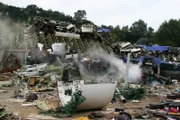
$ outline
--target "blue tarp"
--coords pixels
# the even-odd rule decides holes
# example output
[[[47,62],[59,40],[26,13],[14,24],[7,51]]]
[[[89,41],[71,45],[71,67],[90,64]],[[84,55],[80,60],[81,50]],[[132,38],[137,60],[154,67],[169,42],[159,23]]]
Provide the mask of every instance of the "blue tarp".
[[[161,61],[161,65],[160,66],[162,70],[167,70],[176,71],[180,71],[180,64],[177,65],[177,67],[174,67],[174,65],[169,63],[170,62]]]
[[[137,61],[139,62],[143,60],[143,57],[139,57],[135,59],[137,60],[135,61]]]
[[[143,48],[147,45],[136,45],[142,47],[143,47]]]
[[[126,63],[127,62],[127,58],[123,57],[122,58],[123,62]]]
[[[166,46],[154,46],[156,45],[152,46],[140,45],[137,46],[143,47],[146,51],[167,51],[168,49],[168,47]]]
[[[106,28],[101,28],[100,30],[99,28],[97,32],[102,32],[109,33],[110,31],[110,29]]]
[[[161,63],[161,59],[156,57],[150,56],[143,56],[136,59],[136,60],[140,62],[145,58],[149,58],[153,59],[153,63],[156,65],[160,65]]]
[[[153,64],[156,65],[160,65],[161,63],[161,59],[153,56],[143,56],[136,58],[137,63],[138,62],[142,62],[144,58],[149,58],[153,59]],[[122,59],[125,64],[127,62],[127,58],[123,57],[120,59]]]

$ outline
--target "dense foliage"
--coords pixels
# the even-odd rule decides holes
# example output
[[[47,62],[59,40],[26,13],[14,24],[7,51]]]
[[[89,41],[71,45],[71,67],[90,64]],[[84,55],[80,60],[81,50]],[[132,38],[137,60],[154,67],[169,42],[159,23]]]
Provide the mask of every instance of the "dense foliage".
[[[146,93],[146,89],[142,87],[138,87],[134,88],[128,85],[127,86],[120,88],[120,92],[122,96],[123,95],[127,100],[139,100],[144,97],[144,96]]]
[[[73,17],[69,15],[65,15],[63,12],[53,11],[51,9],[47,10],[43,10],[43,9],[35,5],[29,5],[25,8],[21,8],[13,6],[9,6],[2,3],[0,3],[1,20],[2,19],[9,17],[13,20],[17,22],[23,22],[31,24],[34,17],[36,16],[40,16],[40,17],[52,19],[58,21],[64,21],[69,22],[75,24],[79,24],[92,23],[92,22],[85,19],[86,13],[86,11],[82,10],[77,10],[79,11],[75,12],[74,17]],[[81,21],[81,23],[78,22]]]
[[[132,43],[136,43],[139,39],[143,38],[147,38],[149,41],[150,42],[151,42],[153,37],[154,31],[155,30],[151,27],[147,27],[147,25],[144,21],[140,19],[140,20],[134,22],[131,27],[125,26],[124,25],[121,29],[119,25],[117,26],[113,29],[112,28],[112,32],[111,36],[116,40],[121,41],[130,41]],[[145,43],[143,44],[148,44],[146,43]]]
[[[176,20],[172,19],[171,20],[163,22],[161,26],[159,28],[155,35],[155,42],[161,45],[176,46],[180,46],[180,20]]]

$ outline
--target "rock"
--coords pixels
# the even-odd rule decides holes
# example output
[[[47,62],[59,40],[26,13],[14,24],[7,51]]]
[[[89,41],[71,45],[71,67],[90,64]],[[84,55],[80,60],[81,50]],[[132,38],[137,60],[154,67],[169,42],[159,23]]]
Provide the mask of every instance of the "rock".
[[[26,102],[33,102],[33,101],[38,99],[38,98],[37,94],[33,93],[30,93],[30,94],[26,96]]]

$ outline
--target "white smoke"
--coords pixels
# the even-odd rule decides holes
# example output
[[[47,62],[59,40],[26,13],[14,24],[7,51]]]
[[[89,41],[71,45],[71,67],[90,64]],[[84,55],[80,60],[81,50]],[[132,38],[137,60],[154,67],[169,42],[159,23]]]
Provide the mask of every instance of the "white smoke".
[[[1,18],[0,23],[0,63],[3,58],[4,52],[5,50],[11,48],[9,47],[13,47],[16,44],[18,44],[16,40],[18,35],[19,35],[21,26],[21,24],[15,23],[10,20],[11,19],[6,19],[2,20]]]
[[[60,55],[65,55],[65,43],[54,43],[52,46],[53,52],[50,54],[59,55],[62,56]]]
[[[62,56],[60,55],[65,55],[65,45],[67,44],[63,43],[56,43],[52,44],[52,46],[53,51],[50,49],[47,50],[51,53],[50,54],[58,55]],[[40,43],[36,44],[38,45],[40,51],[44,50],[43,49],[43,47],[44,45]]]
[[[98,49],[94,49],[89,51],[86,55],[87,56],[91,59],[96,59],[100,58],[104,61],[110,64],[110,68],[111,70],[109,75],[109,73],[104,75],[105,76],[100,75],[92,76],[85,67],[81,63],[80,65],[80,69],[81,75],[82,75],[84,79],[92,79],[96,81],[101,82],[98,80],[107,81],[110,79],[113,79],[113,81],[118,81],[123,77],[124,77],[126,70],[126,64],[119,58],[112,54],[111,55],[105,52],[103,49],[99,48]],[[141,72],[140,65],[136,65],[132,64],[130,65],[129,74],[129,82],[139,82],[141,79]],[[113,74],[115,70],[116,72],[117,73]]]
[[[134,82],[139,82],[141,79],[142,74],[141,73],[140,65],[138,64],[134,65],[136,64],[131,64],[131,65],[129,72],[129,76],[128,77],[131,83],[131,81]]]
[[[19,39],[18,36],[20,34],[22,25],[17,23],[15,23],[8,19],[4,19],[6,20],[0,20],[0,42],[1,48],[9,47],[14,45],[15,44],[20,44],[15,42],[18,42],[15,40]]]

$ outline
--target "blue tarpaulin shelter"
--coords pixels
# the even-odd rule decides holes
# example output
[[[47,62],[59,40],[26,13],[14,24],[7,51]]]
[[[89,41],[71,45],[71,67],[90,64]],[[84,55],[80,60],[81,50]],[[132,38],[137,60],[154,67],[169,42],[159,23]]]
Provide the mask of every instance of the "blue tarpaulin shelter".
[[[160,65],[161,63],[161,59],[153,56],[143,56],[136,59],[139,63],[140,62],[144,59],[147,58],[153,59],[153,63],[157,65]]]
[[[100,30],[99,28],[97,32],[102,32],[109,33],[110,31],[110,29],[106,28],[101,28]]]
[[[143,48],[147,51],[167,51],[168,49],[168,47],[166,46],[155,46],[157,45],[151,46],[141,45],[137,45]]]
[[[173,64],[168,63],[170,62],[161,61],[161,65],[160,66],[162,70],[166,70],[175,71],[180,71],[180,64],[177,64],[176,68]]]

